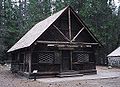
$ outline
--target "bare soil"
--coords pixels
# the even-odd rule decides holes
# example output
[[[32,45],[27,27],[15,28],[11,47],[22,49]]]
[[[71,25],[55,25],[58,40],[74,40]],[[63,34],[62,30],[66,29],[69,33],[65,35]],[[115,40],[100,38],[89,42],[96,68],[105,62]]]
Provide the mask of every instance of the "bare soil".
[[[0,87],[120,87],[120,77],[111,78],[103,79],[97,79],[81,80],[66,81],[60,82],[43,82],[36,80],[38,81],[31,80],[33,79],[28,79],[24,77],[20,76],[16,74],[11,73],[11,71],[7,68],[9,67],[3,66],[0,65]],[[119,68],[115,68],[109,69],[106,67],[101,66],[97,66],[97,70],[101,72],[120,72],[120,69]]]

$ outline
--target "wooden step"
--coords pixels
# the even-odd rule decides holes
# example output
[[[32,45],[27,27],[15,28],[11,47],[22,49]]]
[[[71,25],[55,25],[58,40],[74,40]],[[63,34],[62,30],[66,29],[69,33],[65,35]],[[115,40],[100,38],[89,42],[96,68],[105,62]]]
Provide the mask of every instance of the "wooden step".
[[[79,76],[83,76],[83,74],[70,74],[66,75],[57,75],[57,77],[62,77],[60,78],[67,77],[74,77]]]
[[[59,73],[61,75],[68,75],[77,74],[81,73],[78,71],[68,71]]]

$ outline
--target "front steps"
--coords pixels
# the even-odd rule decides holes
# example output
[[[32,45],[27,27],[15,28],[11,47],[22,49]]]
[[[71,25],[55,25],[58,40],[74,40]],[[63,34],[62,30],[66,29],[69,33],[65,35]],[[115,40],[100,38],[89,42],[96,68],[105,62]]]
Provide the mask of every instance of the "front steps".
[[[97,74],[97,73],[96,69],[92,69],[90,70],[86,70],[74,71],[70,71],[62,72],[55,76],[60,77],[62,78],[63,77],[73,77],[80,76],[93,74]]]
[[[60,77],[62,78],[63,77],[72,77],[79,76],[83,76],[83,74],[80,74],[79,71],[66,71],[68,72],[64,72],[58,73],[60,74],[55,76]]]
[[[74,77],[79,76],[83,76],[83,74],[69,74],[67,75],[58,75],[56,76],[62,78],[65,77]]]

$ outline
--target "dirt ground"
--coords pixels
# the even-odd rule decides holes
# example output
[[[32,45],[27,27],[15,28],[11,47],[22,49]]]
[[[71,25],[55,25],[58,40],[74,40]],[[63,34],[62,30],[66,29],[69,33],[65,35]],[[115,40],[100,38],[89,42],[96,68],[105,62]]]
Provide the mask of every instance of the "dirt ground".
[[[120,79],[119,75],[118,77],[111,78],[101,79],[97,79],[81,80],[66,81],[58,82],[42,82],[37,80],[37,81],[27,79],[27,78],[19,76],[19,75],[11,73],[7,67],[5,66],[0,66],[0,87],[120,87]],[[97,70],[100,72],[120,72],[120,69],[115,68],[109,69],[107,67],[97,66]]]

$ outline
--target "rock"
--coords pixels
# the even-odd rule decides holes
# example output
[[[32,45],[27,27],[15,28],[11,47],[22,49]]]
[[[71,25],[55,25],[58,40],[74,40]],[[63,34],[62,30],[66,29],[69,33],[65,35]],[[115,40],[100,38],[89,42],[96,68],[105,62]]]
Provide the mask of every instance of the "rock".
[[[112,69],[112,66],[108,66],[108,69]]]

